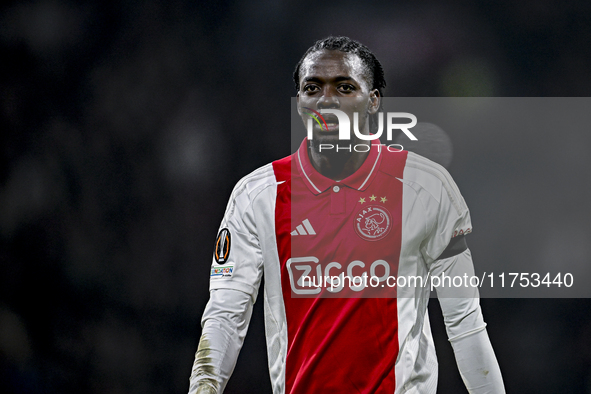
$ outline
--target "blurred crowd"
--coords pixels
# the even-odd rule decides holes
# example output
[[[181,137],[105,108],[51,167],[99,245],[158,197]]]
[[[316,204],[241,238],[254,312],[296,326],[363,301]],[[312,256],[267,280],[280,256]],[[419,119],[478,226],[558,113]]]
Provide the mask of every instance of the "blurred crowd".
[[[588,96],[591,91],[591,3],[583,1],[425,1],[324,3],[300,1],[29,0],[4,2],[0,12],[0,393],[186,393],[189,375],[200,332],[200,320],[208,295],[209,267],[216,233],[234,183],[257,167],[289,154],[290,98],[295,95],[291,73],[302,54],[316,40],[331,34],[349,36],[369,46],[383,64],[388,84],[386,96]],[[548,259],[550,263],[589,262],[591,250],[588,201],[591,196],[589,133],[583,128],[570,129],[566,122],[552,137],[527,130],[515,140],[490,133],[459,142],[449,130],[456,152],[451,168],[471,208],[476,230],[470,244],[476,257],[511,263],[512,259]],[[509,393],[591,393],[591,301],[584,299],[554,300],[486,299],[481,302]],[[261,307],[257,306],[247,341],[227,393],[269,393]],[[431,310],[441,363],[440,392],[455,392],[462,384],[445,337],[436,301]]]

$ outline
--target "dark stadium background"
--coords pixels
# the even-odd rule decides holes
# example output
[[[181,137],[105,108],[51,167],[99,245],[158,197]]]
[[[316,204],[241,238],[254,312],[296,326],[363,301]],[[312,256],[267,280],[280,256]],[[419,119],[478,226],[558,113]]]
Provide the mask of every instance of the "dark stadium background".
[[[388,96],[588,96],[591,92],[591,2],[550,0],[353,2],[271,1],[97,1],[35,0],[2,2],[0,22],[0,393],[185,393],[200,332],[200,318],[208,296],[208,275],[213,243],[231,189],[238,179],[265,163],[289,154],[288,130],[290,97],[295,94],[290,74],[303,52],[316,40],[330,34],[346,34],[370,46],[385,66]],[[451,171],[470,206],[476,230],[468,239],[476,260],[545,261],[557,268],[591,263],[590,130],[570,129],[567,121],[551,135],[528,129],[514,139],[485,135],[467,144],[454,138],[455,156]],[[509,393],[591,393],[591,302],[587,299],[483,299],[482,306]],[[270,393],[261,309],[257,303],[251,329],[226,393]],[[430,309],[440,362],[440,393],[464,392],[435,301]]]

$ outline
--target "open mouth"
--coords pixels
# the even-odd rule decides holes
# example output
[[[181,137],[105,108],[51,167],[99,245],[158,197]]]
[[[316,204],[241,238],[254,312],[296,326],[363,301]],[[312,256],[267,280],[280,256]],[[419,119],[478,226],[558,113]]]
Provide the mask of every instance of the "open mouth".
[[[339,123],[337,117],[331,114],[328,114],[324,116],[324,122],[326,123],[322,122],[322,126],[320,129],[321,132],[334,132],[338,131],[339,127]]]
[[[323,132],[334,132],[338,131],[339,127],[339,126],[338,122],[331,122],[327,121],[325,126],[324,124],[320,131]]]

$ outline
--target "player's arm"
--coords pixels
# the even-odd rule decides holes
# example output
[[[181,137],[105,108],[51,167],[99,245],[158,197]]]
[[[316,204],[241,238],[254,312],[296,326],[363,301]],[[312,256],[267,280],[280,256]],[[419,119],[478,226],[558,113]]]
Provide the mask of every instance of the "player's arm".
[[[221,393],[230,377],[234,369],[238,355],[243,343],[248,327],[252,311],[252,298],[247,294],[238,290],[226,289],[212,290],[202,320],[203,329],[191,374],[189,394],[202,394]]]
[[[463,380],[469,393],[481,394],[488,393],[505,393],[501,372],[486,330],[486,326],[479,303],[478,289],[470,287],[457,287],[444,285],[437,288],[437,293],[442,310],[449,340],[451,342],[458,367]],[[472,260],[470,252],[466,245],[464,235],[457,239],[452,239],[449,246],[444,253],[432,266],[431,274],[440,276],[444,274],[449,277],[471,277],[474,273]]]
[[[233,371],[248,328],[262,275],[262,256],[252,206],[247,188],[243,179],[235,188],[227,208],[216,242],[210,277],[210,298],[205,309],[202,320],[202,333],[192,370],[189,390],[189,394],[222,393]]]
[[[478,287],[455,287],[452,282],[442,280],[437,288],[437,293],[443,313],[447,334],[452,345],[461,376],[469,392],[478,394],[491,393],[505,393],[501,372],[488,336],[479,301]],[[429,198],[423,200],[428,219],[427,235],[422,250],[429,267],[431,277],[468,278],[474,275],[474,268],[471,254],[466,242],[466,235],[472,231],[472,225],[468,208],[455,183],[447,171],[438,165],[431,165],[424,161],[415,163],[436,177],[438,181],[429,183]]]

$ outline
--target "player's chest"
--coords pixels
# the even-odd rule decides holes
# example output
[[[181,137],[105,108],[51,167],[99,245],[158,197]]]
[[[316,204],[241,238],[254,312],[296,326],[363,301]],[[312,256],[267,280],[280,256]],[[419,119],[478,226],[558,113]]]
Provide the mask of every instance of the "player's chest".
[[[377,183],[371,187],[362,191],[336,184],[322,193],[315,195],[303,188],[292,187],[290,224],[289,228],[291,243],[291,257],[312,255],[320,258],[345,259],[376,256],[384,256],[389,250],[395,238],[400,237],[402,210],[402,189],[388,184]]]

